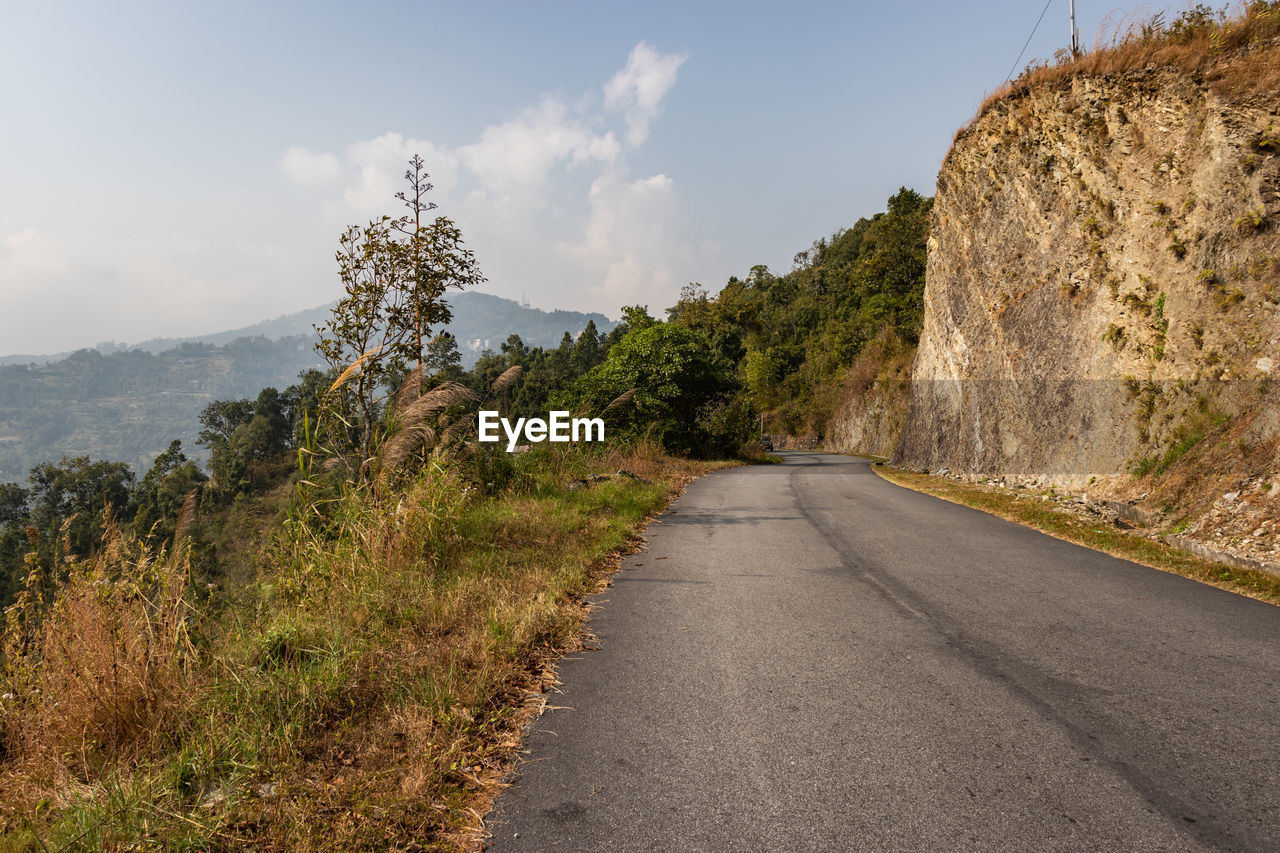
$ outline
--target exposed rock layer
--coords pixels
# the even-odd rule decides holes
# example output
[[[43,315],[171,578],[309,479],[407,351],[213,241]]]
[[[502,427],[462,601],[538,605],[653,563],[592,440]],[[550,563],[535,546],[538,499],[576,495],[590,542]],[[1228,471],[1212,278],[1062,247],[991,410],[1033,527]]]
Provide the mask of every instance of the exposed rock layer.
[[[1251,411],[1272,395],[1263,382],[1280,362],[1280,330],[1276,310],[1280,280],[1280,242],[1274,222],[1280,212],[1279,97],[1227,102],[1196,81],[1171,71],[1143,71],[1110,78],[1084,76],[997,101],[958,136],[939,173],[928,264],[924,329],[914,365],[909,410],[894,461],[908,466],[994,476],[1027,475],[1072,485],[1127,473],[1140,459],[1174,444],[1202,419]],[[1278,429],[1273,417],[1254,440],[1274,443]]]

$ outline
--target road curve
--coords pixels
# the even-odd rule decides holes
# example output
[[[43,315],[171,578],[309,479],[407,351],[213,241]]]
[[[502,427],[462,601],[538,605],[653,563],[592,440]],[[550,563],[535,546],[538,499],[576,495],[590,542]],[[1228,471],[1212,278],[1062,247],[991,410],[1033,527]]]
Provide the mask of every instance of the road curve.
[[[789,452],[781,465],[734,468],[700,479],[648,529],[648,550],[627,559],[589,620],[600,647],[561,663],[562,690],[532,728],[513,787],[503,793],[487,822],[495,851],[730,850],[1280,850],[1280,609],[1066,543],[982,513],[898,487],[875,476],[864,459]]]

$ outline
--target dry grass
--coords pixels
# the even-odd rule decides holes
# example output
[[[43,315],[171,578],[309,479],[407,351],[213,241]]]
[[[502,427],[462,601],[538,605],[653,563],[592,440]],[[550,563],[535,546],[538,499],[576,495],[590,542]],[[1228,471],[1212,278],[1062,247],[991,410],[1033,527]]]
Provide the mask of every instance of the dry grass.
[[[1077,57],[1064,56],[1059,62],[1030,67],[1013,81],[1005,84],[984,99],[976,115],[980,117],[995,103],[1023,95],[1035,88],[1052,86],[1079,75],[1110,76],[1148,69],[1174,69],[1206,83],[1213,92],[1230,99],[1243,99],[1256,95],[1273,95],[1280,87],[1280,2],[1250,2],[1235,15],[1202,15],[1192,10],[1169,23],[1162,19],[1121,22],[1112,38]]]
[[[59,566],[66,580],[53,586],[39,571],[33,571],[16,603],[7,610],[3,658],[0,669],[5,698],[0,704],[0,725],[8,767],[19,769],[0,780],[0,793],[16,780],[55,786],[87,781],[111,763],[146,750],[152,740],[170,725],[189,696],[193,666],[197,658],[191,635],[196,613],[188,597],[189,555],[185,546],[170,554],[152,554],[135,542],[129,542],[111,519],[107,519],[104,548],[90,559]],[[47,607],[44,599],[50,587],[54,591]]]
[[[382,347],[377,347],[361,354],[348,366],[341,373],[335,380],[328,389],[328,393],[332,393],[343,385],[352,377],[362,370],[364,364],[367,360],[381,352]]]
[[[490,390],[490,397],[495,396],[505,391],[512,386],[513,386],[522,374],[524,369],[522,365],[515,365],[505,370],[493,383]]]
[[[396,472],[417,455],[434,451],[437,455],[458,453],[462,442],[468,438],[474,438],[471,418],[475,415],[474,406],[493,400],[514,386],[525,368],[516,365],[507,369],[494,381],[485,398],[458,382],[446,381],[426,393],[421,393],[421,367],[410,373],[395,396],[391,435],[378,450],[378,485],[384,489],[393,482]]]
[[[1280,603],[1280,577],[1256,570],[1228,566],[1198,557],[1164,543],[1126,532],[1109,524],[1086,522],[1071,514],[1058,510],[1031,494],[1015,494],[998,488],[975,485],[885,466],[873,466],[873,470],[885,479],[898,485],[971,507],[1038,530],[1052,536],[1160,570],[1182,575],[1221,588],[1272,603]]]
[[[484,808],[518,743],[528,697],[539,693],[555,655],[577,645],[584,616],[583,598],[595,589],[620,552],[633,547],[636,530],[686,482],[714,465],[671,459],[651,446],[627,450],[547,451],[525,462],[537,475],[513,480],[521,486],[488,498],[447,463],[430,464],[404,489],[381,499],[362,489],[330,498],[321,516],[298,514],[267,558],[257,595],[232,612],[198,658],[180,626],[183,589],[176,563],[125,547],[73,576],[30,636],[41,636],[38,654],[18,651],[10,660],[29,662],[22,717],[5,717],[9,751],[0,761],[0,848],[23,849],[234,848],[268,850],[382,850],[414,843],[426,849],[455,849],[477,833]],[[622,468],[654,482],[618,477],[575,492],[563,487],[586,472],[612,473]],[[128,584],[103,584],[104,574],[147,580],[144,597]],[[105,700],[98,694],[114,670],[129,673]]]
[[[604,408],[602,413],[607,413],[615,409],[629,404],[633,399],[637,390],[633,388],[622,393],[613,400]]]
[[[424,394],[417,393],[419,374],[414,370],[396,395],[398,403],[394,418],[393,436],[381,446],[379,453],[379,482],[385,485],[399,468],[419,450],[431,450],[439,444],[448,444],[447,436],[452,423],[440,423],[435,419],[452,407],[478,401],[478,394],[457,382],[446,382]]]

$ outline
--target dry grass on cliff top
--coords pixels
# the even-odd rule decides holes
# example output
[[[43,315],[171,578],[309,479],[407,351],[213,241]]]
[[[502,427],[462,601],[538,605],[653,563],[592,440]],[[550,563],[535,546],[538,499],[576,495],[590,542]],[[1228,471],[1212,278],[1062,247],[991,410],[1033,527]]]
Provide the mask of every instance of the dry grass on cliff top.
[[[988,96],[977,111],[978,118],[995,102],[1081,75],[1107,76],[1151,68],[1165,68],[1180,71],[1204,81],[1215,92],[1227,98],[1240,99],[1259,94],[1271,95],[1280,90],[1280,2],[1250,2],[1233,15],[1198,6],[1167,22],[1163,13],[1152,18],[1121,21],[1111,39],[1074,58],[1067,53],[1056,62],[1031,66]]]
[[[892,483],[982,511],[1032,528],[1055,537],[1159,570],[1177,574],[1230,591],[1274,604],[1280,604],[1280,577],[1252,569],[1234,567],[1207,560],[1158,541],[1135,535],[1101,521],[1086,521],[1054,507],[1034,494],[1016,494],[994,487],[986,487],[885,466],[874,466],[873,470]]]

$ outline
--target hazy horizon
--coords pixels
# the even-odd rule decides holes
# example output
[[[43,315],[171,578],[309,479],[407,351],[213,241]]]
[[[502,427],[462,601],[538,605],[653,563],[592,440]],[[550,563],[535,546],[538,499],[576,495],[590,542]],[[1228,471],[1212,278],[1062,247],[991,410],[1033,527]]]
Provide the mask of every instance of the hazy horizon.
[[[245,320],[234,325],[203,329],[191,334],[179,335],[159,334],[133,340],[103,339],[52,352],[14,352],[0,351],[0,359],[29,355],[41,357],[68,353],[79,349],[120,348],[135,348],[142,344],[158,340],[182,340],[195,338],[214,337],[286,319],[295,315],[308,313],[333,304],[341,294],[339,293],[322,302],[277,314]],[[485,287],[458,291],[448,291],[445,300],[450,302],[463,292],[501,298],[523,305],[520,299],[493,293]],[[553,307],[539,308],[535,306],[528,307],[545,312],[566,311],[582,314],[603,314],[610,322],[618,320],[605,312],[584,311]]]
[[[483,291],[543,307],[618,315],[621,305],[641,303],[660,313],[690,280],[714,290],[759,263],[781,272],[814,240],[877,212],[900,185],[932,195],[937,169],[955,131],[1007,74],[1044,5],[1000,1],[978,10],[946,4],[699,4],[614,8],[573,2],[549,5],[379,3],[356,16],[340,5],[226,3],[217,7],[3,3],[0,67],[15,84],[0,95],[10,127],[0,147],[0,353],[48,354],[106,342],[210,334],[317,306],[340,295],[332,257],[342,227],[398,210],[393,196],[408,156],[421,153],[433,178],[438,211],[457,220],[489,281]],[[1050,56],[1066,42],[1066,1],[1054,0],[1020,64]],[[1087,44],[1112,9],[1079,2],[1079,27]]]

